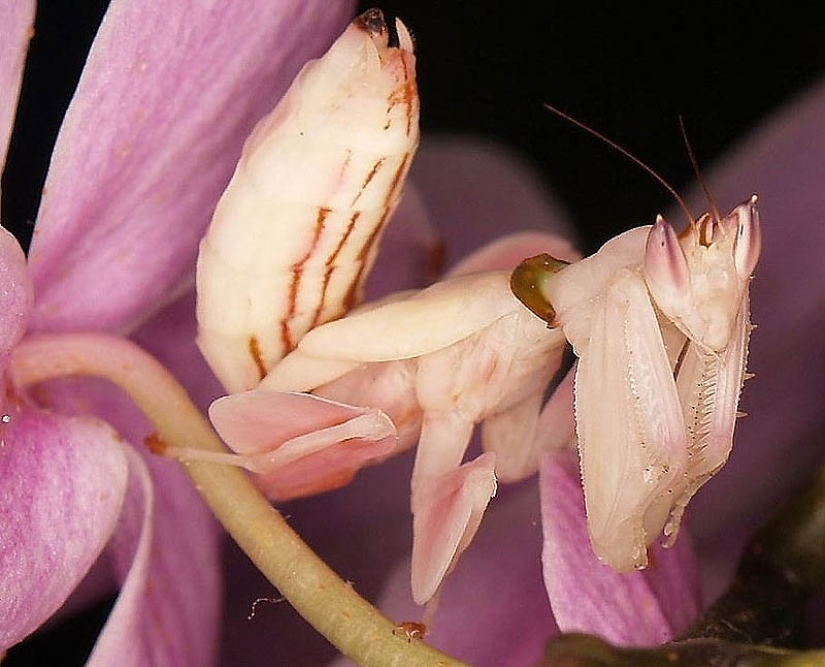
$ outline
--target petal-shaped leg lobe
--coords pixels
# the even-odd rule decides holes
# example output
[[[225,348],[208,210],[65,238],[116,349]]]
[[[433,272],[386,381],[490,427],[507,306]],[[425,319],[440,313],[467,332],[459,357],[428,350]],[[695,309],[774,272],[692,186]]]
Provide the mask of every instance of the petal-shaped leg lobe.
[[[249,469],[260,474],[255,480],[270,499],[283,500],[337,488],[348,483],[361,467],[382,460],[395,449],[396,432],[391,420],[379,410],[349,406],[307,394],[254,390],[217,399],[210,408],[210,416],[221,437],[245,460]]]
[[[495,454],[488,453],[447,473],[429,477],[414,477],[412,499],[414,518],[413,525],[412,582],[413,599],[419,604],[423,604],[434,596],[442,581],[452,568],[461,554],[467,547],[477,531],[484,512],[490,499],[496,492],[495,465]]]

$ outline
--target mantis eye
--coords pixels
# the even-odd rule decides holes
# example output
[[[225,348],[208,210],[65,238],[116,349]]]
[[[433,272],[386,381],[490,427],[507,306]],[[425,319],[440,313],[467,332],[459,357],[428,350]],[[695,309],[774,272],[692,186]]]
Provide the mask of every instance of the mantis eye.
[[[735,266],[738,274],[744,278],[748,277],[753,273],[761,251],[761,232],[758,211],[756,207],[757,196],[753,195],[747,202],[739,206],[734,212],[738,219],[738,225],[734,255]]]
[[[555,319],[556,313],[552,305],[544,294],[544,284],[547,279],[564,268],[570,263],[555,258],[548,254],[542,254],[524,260],[512,273],[510,283],[511,289],[516,298],[538,317],[552,326]]]
[[[656,224],[652,227],[646,243],[643,266],[644,277],[649,289],[660,308],[669,315],[679,311],[682,304],[689,297],[691,286],[690,270],[684,253],[674,230],[661,216],[657,216]]]

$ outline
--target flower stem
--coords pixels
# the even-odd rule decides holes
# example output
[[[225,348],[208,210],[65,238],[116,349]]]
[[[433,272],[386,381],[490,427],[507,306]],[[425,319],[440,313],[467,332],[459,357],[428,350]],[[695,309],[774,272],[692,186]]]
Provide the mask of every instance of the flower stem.
[[[183,465],[198,491],[228,532],[266,577],[309,623],[343,653],[360,665],[454,667],[464,664],[417,640],[410,641],[395,630],[397,626],[356,593],[351,585],[342,580],[306,545],[262,495],[241,470],[225,465],[201,462],[188,462]],[[159,439],[169,445],[219,453],[227,450],[177,380],[151,355],[127,340],[106,334],[44,334],[25,339],[14,350],[11,365],[13,380],[20,387],[59,377],[82,375],[102,377],[123,388],[153,423]]]

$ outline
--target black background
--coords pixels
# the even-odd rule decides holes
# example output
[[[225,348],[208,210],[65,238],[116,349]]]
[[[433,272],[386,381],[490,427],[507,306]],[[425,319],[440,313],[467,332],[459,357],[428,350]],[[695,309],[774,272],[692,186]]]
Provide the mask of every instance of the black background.
[[[670,196],[644,173],[612,149],[542,109],[546,101],[597,128],[640,157],[679,190],[691,185],[695,180],[679,130],[678,116],[684,116],[691,143],[702,166],[706,166],[764,116],[825,70],[825,22],[794,10],[792,5],[694,2],[686,3],[491,2],[398,0],[380,5],[403,19],[416,38],[424,131],[459,131],[495,137],[523,152],[546,176],[546,181],[561,194],[590,247],[631,226],[652,223],[654,214],[672,206]]]
[[[539,168],[570,210],[590,250],[620,229],[650,222],[654,214],[671,206],[670,196],[639,169],[611,149],[542,109],[546,101],[593,125],[643,159],[679,190],[688,187],[694,180],[678,128],[678,115],[684,116],[694,150],[703,165],[708,165],[765,116],[825,71],[825,20],[812,18],[792,3],[762,5],[698,2],[657,4],[561,2],[494,2],[399,0],[378,5],[403,19],[416,38],[424,136],[439,131],[470,133],[494,138],[513,147]],[[25,241],[29,234],[52,143],[106,2],[94,0],[85,2],[42,2],[16,130],[3,183],[2,221]],[[97,632],[74,625],[47,639],[50,657],[15,650],[4,665],[35,664],[41,658],[51,664],[83,664],[82,655],[71,656],[71,646],[83,653]],[[105,618],[105,606],[91,616],[93,627]]]
[[[707,166],[763,117],[825,71],[825,20],[813,18],[790,3],[754,6],[749,3],[657,3],[514,2],[397,0],[377,4],[389,14],[401,17],[416,38],[424,136],[439,131],[470,133],[495,138],[517,149],[539,168],[573,214],[589,250],[622,228],[650,222],[654,214],[672,205],[666,191],[615,151],[544,110],[546,101],[599,129],[640,157],[679,190],[693,184],[693,175],[678,128],[678,115],[684,116],[692,144],[702,166]],[[53,140],[106,1],[91,0],[84,3],[52,2],[41,4],[18,124],[3,185],[3,222],[25,239],[30,228]],[[375,3],[361,3],[360,11]]]

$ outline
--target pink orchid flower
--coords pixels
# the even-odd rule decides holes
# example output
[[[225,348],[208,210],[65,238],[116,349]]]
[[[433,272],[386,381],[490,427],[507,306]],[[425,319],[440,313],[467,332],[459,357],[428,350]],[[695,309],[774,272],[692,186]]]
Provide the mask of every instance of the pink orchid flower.
[[[113,389],[92,381],[58,382],[32,393],[16,386],[7,368],[12,350],[29,332],[95,330],[130,333],[177,371],[204,405],[217,389],[194,348],[192,296],[170,305],[170,295],[190,284],[198,242],[252,125],[272,107],[302,63],[325,48],[351,15],[350,3],[296,2],[211,3],[131,3],[113,0],[98,33],[57,140],[28,259],[10,233],[0,228],[0,377],[4,386],[0,403],[0,511],[0,656],[39,627],[64,603],[96,562],[104,578],[120,585],[120,594],[88,662],[95,665],[202,665],[215,663],[221,598],[217,533],[212,519],[176,464],[147,457],[139,445],[152,429]],[[23,0],[0,7],[0,161],[5,157],[35,13],[35,3]]]

